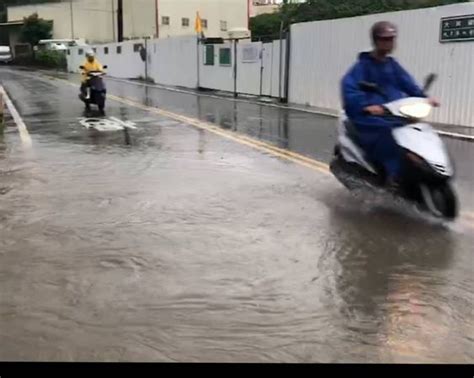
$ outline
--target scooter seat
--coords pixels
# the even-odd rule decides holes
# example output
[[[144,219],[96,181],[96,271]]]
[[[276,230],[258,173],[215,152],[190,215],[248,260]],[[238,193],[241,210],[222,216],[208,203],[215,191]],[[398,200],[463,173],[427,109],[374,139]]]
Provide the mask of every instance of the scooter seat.
[[[346,135],[354,144],[357,148],[361,156],[365,161],[366,164],[370,164],[377,172],[383,172],[383,168],[378,164],[372,161],[368,157],[366,152],[360,144],[359,133],[354,125],[350,120],[346,119],[344,122],[344,126]]]

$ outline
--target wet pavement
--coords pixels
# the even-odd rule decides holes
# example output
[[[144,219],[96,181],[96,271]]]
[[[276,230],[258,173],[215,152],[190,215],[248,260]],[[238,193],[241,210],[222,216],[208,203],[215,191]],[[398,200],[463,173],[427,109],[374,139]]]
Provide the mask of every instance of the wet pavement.
[[[37,73],[0,68],[0,80],[14,101],[34,141],[31,148],[24,147],[11,120],[0,146],[0,360],[68,361],[371,362],[474,362],[474,328],[473,319],[474,281],[472,196],[474,145],[466,141],[446,140],[457,166],[457,187],[463,207],[463,217],[451,226],[430,221],[399,204],[387,204],[383,198],[354,197],[330,176],[164,116],[109,99],[107,117],[134,124],[126,131],[98,131],[85,127],[83,109],[74,87]],[[334,119],[302,112],[169,91],[109,80],[107,85],[111,94],[209,122],[328,163],[335,138]]]

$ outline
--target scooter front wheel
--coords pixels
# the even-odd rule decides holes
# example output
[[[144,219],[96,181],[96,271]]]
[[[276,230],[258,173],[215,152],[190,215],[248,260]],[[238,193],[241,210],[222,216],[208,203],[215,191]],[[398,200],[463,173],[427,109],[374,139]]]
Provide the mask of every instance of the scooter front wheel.
[[[458,215],[458,200],[455,191],[449,183],[438,185],[431,185],[421,184],[420,187],[423,203],[430,213],[439,218],[444,218],[448,220],[454,220]]]
[[[99,95],[97,98],[97,105],[101,114],[105,114],[105,95]]]

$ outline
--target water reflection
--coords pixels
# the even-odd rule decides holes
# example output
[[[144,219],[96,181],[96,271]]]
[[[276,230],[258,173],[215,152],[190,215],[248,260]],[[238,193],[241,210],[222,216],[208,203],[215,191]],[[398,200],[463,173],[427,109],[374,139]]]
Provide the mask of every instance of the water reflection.
[[[451,310],[454,305],[447,300],[445,292],[450,283],[447,273],[451,265],[454,251],[459,247],[450,230],[442,226],[429,224],[389,211],[379,211],[375,214],[361,214],[357,212],[336,207],[331,210],[329,223],[334,240],[333,259],[326,256],[324,264],[334,273],[328,280],[331,295],[329,300],[334,301],[349,338],[367,344],[377,346],[383,360],[408,361],[435,361],[442,356],[454,357],[452,351],[446,350],[445,339],[453,331],[451,327],[455,317]],[[461,333],[454,336],[454,340],[466,337]]]

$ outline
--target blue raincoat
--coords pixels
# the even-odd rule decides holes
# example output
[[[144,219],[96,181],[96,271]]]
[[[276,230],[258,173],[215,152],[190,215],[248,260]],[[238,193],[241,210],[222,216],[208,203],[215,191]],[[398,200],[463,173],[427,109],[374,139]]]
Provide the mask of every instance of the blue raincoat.
[[[359,60],[342,79],[342,95],[345,112],[351,120],[358,131],[358,141],[370,160],[383,166],[388,177],[399,177],[401,166],[400,150],[395,141],[392,134],[392,129],[401,126],[401,122],[393,119],[368,115],[363,110],[366,106],[375,105],[380,105],[407,97],[427,97],[406,70],[392,57],[388,57],[385,61],[381,62],[372,57],[371,53],[366,52],[359,54]],[[358,87],[361,81],[376,83],[384,92],[387,98],[377,93],[363,91]]]

